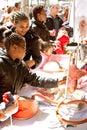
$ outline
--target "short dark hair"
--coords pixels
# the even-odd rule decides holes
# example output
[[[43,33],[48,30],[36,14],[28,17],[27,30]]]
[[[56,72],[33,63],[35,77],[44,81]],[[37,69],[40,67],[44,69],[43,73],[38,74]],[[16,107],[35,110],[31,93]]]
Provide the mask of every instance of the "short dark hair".
[[[25,42],[25,38],[22,36],[18,34],[13,32],[9,29],[10,30],[6,30],[4,33],[4,41],[6,49],[7,50],[9,50],[10,46],[16,44],[16,45],[20,45],[22,43],[20,42]]]
[[[21,5],[21,2],[15,2],[14,7],[16,7],[17,8],[20,3]]]
[[[37,20],[37,14],[40,13],[42,13],[40,12],[44,10],[44,6],[42,5],[36,5],[33,7],[33,11],[32,9],[34,19]]]

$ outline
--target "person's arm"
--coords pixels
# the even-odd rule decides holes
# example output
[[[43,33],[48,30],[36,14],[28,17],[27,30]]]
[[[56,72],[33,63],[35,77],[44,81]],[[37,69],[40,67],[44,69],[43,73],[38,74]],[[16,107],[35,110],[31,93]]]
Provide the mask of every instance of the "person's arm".
[[[35,65],[31,67],[32,69],[38,67],[39,64],[41,63],[42,57],[40,53],[39,42],[39,38],[37,41],[36,39],[33,43],[32,41],[31,50],[31,52],[32,60],[35,61]]]
[[[35,67],[35,60],[29,60],[25,61],[25,62],[27,66],[27,67],[32,68],[34,65]]]
[[[46,25],[48,29],[50,34],[49,33],[50,37],[50,40],[55,41],[56,37],[56,30],[54,22],[51,16],[48,16],[46,21]]]
[[[58,87],[58,79],[54,80],[56,79],[49,79],[51,78],[47,79],[42,79],[35,74],[36,73],[31,73],[29,69],[28,70],[26,66],[24,74],[24,83],[27,83],[31,85],[31,86],[45,88],[53,88]]]
[[[26,38],[26,46],[27,44],[26,49],[26,54],[24,58],[24,60],[27,64],[28,67],[33,66],[31,68],[33,69],[37,67],[40,63],[42,59],[41,55],[40,54],[40,45],[39,38],[36,33],[30,30],[27,34],[25,38]]]

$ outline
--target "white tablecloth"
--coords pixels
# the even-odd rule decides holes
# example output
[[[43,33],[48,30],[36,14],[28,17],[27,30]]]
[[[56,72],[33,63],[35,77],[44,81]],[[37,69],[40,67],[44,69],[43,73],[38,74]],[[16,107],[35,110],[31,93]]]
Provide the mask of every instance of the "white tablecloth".
[[[37,113],[30,119],[25,120],[13,119],[13,125],[11,128],[10,123],[10,119],[7,120],[1,123],[0,124],[0,130],[17,130],[15,129],[20,130],[42,130],[40,129],[49,130],[53,129],[56,130],[87,130],[87,123],[80,125],[79,125],[75,127],[69,127],[65,126],[59,122],[57,118],[56,117],[55,113],[55,109],[54,107],[45,105],[45,106],[43,105],[42,107],[41,105]]]
[[[18,119],[14,119],[12,120],[13,124],[12,128],[10,124],[10,119],[5,120],[7,121],[0,122],[0,130],[17,130],[15,129],[20,130],[42,130],[40,129],[49,130],[53,129],[56,130],[87,130],[87,123],[82,124],[75,127],[68,127],[59,122],[56,116],[55,109],[56,111],[56,106],[52,106],[52,105],[42,100],[39,100],[39,108],[37,112],[32,118],[24,120],[20,119],[22,120]],[[22,91],[24,95],[27,94],[25,95],[29,95],[29,94],[31,90],[30,89],[30,86],[28,90],[28,87],[26,92],[26,88],[21,91],[20,95],[22,95]]]

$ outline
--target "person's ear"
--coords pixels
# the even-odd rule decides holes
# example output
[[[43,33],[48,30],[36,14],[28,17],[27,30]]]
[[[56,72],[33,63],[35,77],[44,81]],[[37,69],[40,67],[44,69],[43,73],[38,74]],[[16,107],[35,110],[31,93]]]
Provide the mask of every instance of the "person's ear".
[[[38,13],[37,16],[37,20],[40,20],[40,13]]]
[[[48,52],[45,50],[42,52],[45,54]]]
[[[15,51],[17,49],[17,45],[14,44],[13,47]]]
[[[16,26],[16,24],[17,23],[13,22],[13,25]]]

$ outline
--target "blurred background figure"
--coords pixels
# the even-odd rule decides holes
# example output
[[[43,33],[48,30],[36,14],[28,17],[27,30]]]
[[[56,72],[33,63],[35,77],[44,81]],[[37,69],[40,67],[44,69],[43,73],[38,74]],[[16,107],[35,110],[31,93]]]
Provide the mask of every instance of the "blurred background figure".
[[[47,19],[46,24],[49,30],[50,31],[54,30],[55,34],[55,35],[50,37],[51,40],[54,41],[56,40],[56,37],[60,28],[62,27],[63,21],[58,15],[60,8],[59,4],[57,3],[59,2],[55,2],[51,4],[50,7],[50,11],[47,17]]]
[[[85,16],[82,16],[80,19],[79,23],[79,27],[78,28],[80,41],[83,42],[83,40],[87,35],[87,20]]]
[[[5,12],[2,16],[1,19],[1,23],[2,25],[5,24],[9,23],[11,19],[10,19],[13,13],[14,7],[12,6],[7,6],[7,8]]]
[[[68,21],[69,15],[69,7],[67,6],[63,7],[62,6],[62,9],[60,9],[59,13],[60,19],[61,17],[64,22]]]
[[[20,2],[15,2],[14,7],[14,11],[21,11],[21,2],[19,1]]]

